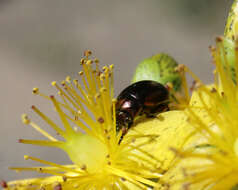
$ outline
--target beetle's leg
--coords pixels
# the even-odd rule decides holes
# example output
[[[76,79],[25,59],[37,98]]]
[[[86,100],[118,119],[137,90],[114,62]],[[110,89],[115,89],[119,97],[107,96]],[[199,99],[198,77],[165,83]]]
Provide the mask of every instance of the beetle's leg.
[[[127,133],[131,126],[132,126],[133,122],[132,121],[128,123],[127,127],[125,126],[124,125],[121,129],[122,131],[122,135],[121,136],[118,144],[120,144],[123,138]]]
[[[122,134],[118,143],[120,145],[121,142],[126,133],[127,133],[128,129],[129,128],[123,127],[120,129],[122,130]]]

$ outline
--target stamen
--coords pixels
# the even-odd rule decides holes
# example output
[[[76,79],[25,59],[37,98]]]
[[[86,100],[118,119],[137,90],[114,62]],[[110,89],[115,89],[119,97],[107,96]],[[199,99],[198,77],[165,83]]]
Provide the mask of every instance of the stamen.
[[[116,126],[116,104],[117,100],[114,98],[112,100],[112,108],[113,112],[112,110],[113,122],[113,126]],[[112,132],[113,130],[112,135],[115,136],[116,136],[116,127],[112,127]],[[113,143],[118,143],[116,142],[115,142]]]
[[[93,135],[93,136],[97,133],[94,133],[94,131],[89,129],[84,123],[79,120],[72,119],[72,118],[65,114],[66,118],[67,118],[75,124],[78,125],[76,126],[82,129],[82,130],[88,134]]]
[[[39,88],[35,87],[34,89],[33,87],[32,94],[35,95],[39,95],[44,98],[48,100],[50,99],[48,96],[40,92]]]
[[[235,68],[235,80],[237,84],[238,82],[238,63],[237,65],[238,57],[238,41],[236,41],[235,54],[235,58],[236,64],[234,64]]]
[[[65,132],[61,129],[49,118],[39,110],[36,106],[32,106],[33,111],[34,111],[47,123],[59,134],[63,137],[65,137]]]
[[[45,165],[48,165],[54,168],[42,167],[38,167],[24,168],[12,167],[9,169],[20,171],[28,170],[35,171],[39,172],[39,170],[44,171],[48,171],[45,173],[54,172],[61,173],[56,171],[66,172],[70,172],[80,174],[84,173],[83,171],[79,170],[79,168],[77,169],[57,164],[56,164],[52,162],[47,161],[36,158],[31,156],[25,155],[24,158],[26,160],[30,159],[31,160],[38,162]],[[62,175],[65,176],[65,174]],[[42,169],[39,169],[40,168]]]
[[[102,88],[100,91],[102,95],[103,105],[104,112],[105,116],[105,120],[108,125],[106,126],[110,127],[112,125],[111,120],[111,115],[108,114],[112,111],[108,110],[108,109],[112,108],[110,107],[110,103],[108,99],[109,97],[107,95],[107,90],[106,88]]]
[[[50,97],[57,111],[64,126],[66,130],[66,133],[68,133],[68,135],[71,134],[75,133],[74,132],[67,120],[65,116],[64,111],[63,113],[59,105],[55,99],[54,96],[52,96]]]
[[[84,73],[85,72],[81,71],[77,74],[79,74],[83,82],[84,86],[85,89],[87,94],[91,93],[90,92],[90,91],[87,84]],[[84,64],[83,63],[83,65],[84,65]]]
[[[18,143],[19,142],[20,143],[29,144],[41,146],[46,146],[53,147],[62,148],[62,147],[64,143],[60,141],[53,141],[37,140],[31,140],[19,139]]]
[[[36,95],[37,94],[39,94],[39,88],[35,87],[34,89],[33,87],[32,93]]]
[[[86,101],[83,99],[82,98],[82,97],[78,95],[78,93],[74,90],[72,85],[70,86],[68,86],[68,85],[64,83],[64,88],[66,91],[70,96],[70,97],[80,106],[75,108],[78,109],[84,109],[82,103],[86,105],[86,106],[90,108],[93,107],[88,103],[92,101],[90,100]]]
[[[186,77],[185,72],[185,65],[182,65],[182,64],[178,66],[175,71],[179,73],[181,78],[183,90],[185,94],[185,98],[186,102],[189,102],[190,98],[189,94],[189,90]]]
[[[24,124],[30,125],[37,131],[47,138],[52,141],[56,141],[58,140],[53,137],[48,133],[42,129],[36,124],[30,121],[30,120],[26,114],[23,114],[22,116],[22,120]]]
[[[52,86],[56,87],[57,91],[58,89],[62,95],[65,96],[68,101],[77,109],[79,109],[79,108],[71,98],[59,87],[55,81],[54,81],[50,84],[52,84]]]
[[[111,98],[115,97],[114,96],[114,75],[113,68],[114,70],[114,65],[110,65],[109,67],[110,71],[110,76],[111,74],[110,79],[110,84],[111,94]]]

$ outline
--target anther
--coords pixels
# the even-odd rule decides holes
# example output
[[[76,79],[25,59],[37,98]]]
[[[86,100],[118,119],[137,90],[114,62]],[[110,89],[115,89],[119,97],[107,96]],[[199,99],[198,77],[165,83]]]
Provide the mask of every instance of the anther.
[[[112,69],[114,68],[114,67],[113,63],[112,65],[109,66],[111,70]]]
[[[35,105],[33,105],[32,104],[31,109],[35,110],[33,109],[36,109]]]
[[[83,57],[80,61],[80,63],[81,65],[85,63],[85,59]]]
[[[131,142],[134,143],[136,142],[136,138],[132,138]]]
[[[193,90],[197,89],[203,85],[199,82],[195,80],[192,82],[191,88],[190,86],[190,91],[195,91]]]
[[[86,170],[87,168],[87,167],[84,163],[81,168],[82,170]]]
[[[217,92],[216,88],[213,87],[210,91],[213,93]]]
[[[29,159],[29,156],[28,155],[24,155],[24,159],[27,160]]]
[[[126,179],[122,177],[121,178],[122,181],[126,181]]]
[[[175,69],[176,72],[184,72],[185,69],[185,65],[183,64],[179,64]]]
[[[105,66],[104,66],[102,70],[103,70],[104,73],[105,71],[109,69]]]
[[[104,123],[104,121],[103,117],[99,117],[97,121],[102,124]]]
[[[95,96],[96,99],[100,97],[101,96],[98,92]]]
[[[5,180],[1,180],[0,182],[0,186],[3,188],[7,188],[8,186],[6,181]]]
[[[223,40],[222,36],[218,36],[217,38],[216,36],[216,42],[222,42]]]
[[[28,118],[27,114],[23,114],[22,117],[22,122],[27,125],[30,123],[30,119]]]
[[[33,87],[32,94],[36,95],[39,94],[39,88],[35,87],[34,89]]]
[[[217,49],[213,46],[209,46],[210,51],[213,52]]]
[[[168,91],[172,91],[170,90],[173,89],[173,84],[171,82],[167,82],[169,83],[166,83],[165,87]]]
[[[82,76],[83,75],[83,71],[78,72],[79,75]]]
[[[50,85],[55,86],[57,84],[56,81],[54,81],[50,83],[52,84]]]
[[[84,52],[84,56],[88,57],[89,56],[93,53],[89,50],[87,50]]]
[[[99,90],[102,92],[104,92],[108,90],[104,87]]]
[[[67,177],[65,176],[62,177],[62,178],[65,183],[67,181]]]
[[[58,183],[59,184],[55,185],[53,189],[56,190],[62,190],[62,185]]]
[[[105,75],[104,74],[100,74],[100,80],[104,80],[105,79]]]
[[[100,77],[102,73],[100,70],[97,74],[97,76],[99,76]]]
[[[88,60],[86,63],[86,65],[91,65],[92,64],[92,60]]]
[[[78,85],[78,80],[76,79],[73,80],[74,85],[78,86],[76,85]]]
[[[65,80],[66,80],[66,82],[70,83],[71,81],[71,77],[69,76],[67,76]]]
[[[95,63],[99,63],[99,61],[96,57],[94,60]]]

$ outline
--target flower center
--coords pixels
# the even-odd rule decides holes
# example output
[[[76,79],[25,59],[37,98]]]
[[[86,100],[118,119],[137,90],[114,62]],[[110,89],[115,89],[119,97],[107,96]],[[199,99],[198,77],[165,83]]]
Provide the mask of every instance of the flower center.
[[[100,140],[95,137],[85,134],[75,134],[76,136],[67,141],[65,145],[64,149],[68,154],[70,158],[75,164],[80,166],[81,168],[86,170],[91,173],[97,172],[101,170],[106,163],[106,158],[108,154],[108,150],[105,144],[103,144]]]

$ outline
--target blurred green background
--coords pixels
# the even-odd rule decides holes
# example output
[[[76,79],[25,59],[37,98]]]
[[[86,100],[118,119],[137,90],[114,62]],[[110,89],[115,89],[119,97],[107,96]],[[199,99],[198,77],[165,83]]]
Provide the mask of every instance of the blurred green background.
[[[67,156],[59,150],[50,149],[27,145],[17,144],[18,138],[38,139],[42,138],[34,130],[22,124],[20,118],[22,113],[33,115],[29,107],[33,104],[38,106],[45,112],[51,114],[53,109],[47,101],[31,95],[31,87],[38,86],[43,91],[50,95],[56,92],[50,86],[50,82],[54,80],[60,81],[68,75],[74,76],[81,69],[79,62],[84,50],[89,49],[93,51],[93,55],[101,60],[101,65],[115,64],[115,88],[117,94],[129,84],[133,72],[136,66],[140,61],[157,53],[162,52],[170,53],[179,63],[187,64],[200,78],[209,83],[212,79],[212,70],[211,57],[208,50],[208,46],[214,43],[214,38],[223,33],[226,17],[228,13],[231,1],[227,0],[140,0],[133,1],[129,0],[116,1],[112,0],[40,0],[0,0],[0,79],[1,83],[0,100],[0,179],[9,180],[32,176],[28,173],[17,173],[8,170],[8,166],[29,166],[35,163],[23,160],[23,155],[28,154],[58,163],[69,163]],[[33,116],[34,120],[42,126],[47,127],[37,116]]]

